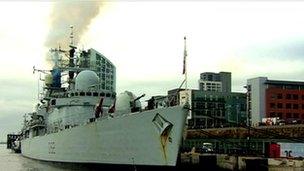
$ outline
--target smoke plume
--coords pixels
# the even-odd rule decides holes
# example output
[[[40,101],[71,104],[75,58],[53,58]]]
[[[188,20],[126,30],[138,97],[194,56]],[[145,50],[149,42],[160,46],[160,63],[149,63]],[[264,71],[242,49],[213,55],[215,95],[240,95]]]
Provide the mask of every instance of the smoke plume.
[[[53,10],[50,17],[51,23],[50,30],[45,43],[45,46],[49,48],[56,48],[60,45],[61,49],[65,49],[68,47],[70,40],[69,35],[70,37],[70,26],[73,25],[74,27],[74,43],[77,44],[83,34],[84,34],[92,20],[99,12],[101,5],[101,1],[66,1],[64,2],[58,2],[54,5]]]

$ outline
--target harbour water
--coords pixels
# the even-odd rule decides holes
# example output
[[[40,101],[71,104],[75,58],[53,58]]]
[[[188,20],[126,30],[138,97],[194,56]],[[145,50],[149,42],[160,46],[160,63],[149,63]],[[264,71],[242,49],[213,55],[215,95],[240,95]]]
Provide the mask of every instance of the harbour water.
[[[21,156],[21,154],[17,154],[13,152],[9,149],[6,149],[6,144],[0,144],[0,170],[19,171],[79,171],[104,170],[108,171],[110,169],[104,169],[97,165],[91,165],[93,164],[88,165],[74,164],[61,163],[49,162],[45,162],[31,159]],[[304,171],[304,168],[293,168],[283,167],[285,168],[279,167],[271,167],[267,169],[266,170],[271,171]],[[202,165],[199,169],[194,169],[197,170],[209,170],[208,164],[206,162],[206,165]],[[131,169],[121,168],[123,169],[118,169],[124,171],[131,170],[135,170],[139,171],[141,169],[137,169],[135,168]],[[265,170],[266,169],[264,168],[261,170]],[[217,169],[215,170],[219,170],[221,169]]]
[[[79,170],[83,171],[94,170],[99,170],[98,166],[93,165],[89,165],[69,164],[57,163],[51,162],[47,162],[39,161],[27,158],[24,157],[20,154],[13,153],[10,149],[6,149],[6,144],[0,144],[0,170],[19,171],[75,171],[79,171]]]

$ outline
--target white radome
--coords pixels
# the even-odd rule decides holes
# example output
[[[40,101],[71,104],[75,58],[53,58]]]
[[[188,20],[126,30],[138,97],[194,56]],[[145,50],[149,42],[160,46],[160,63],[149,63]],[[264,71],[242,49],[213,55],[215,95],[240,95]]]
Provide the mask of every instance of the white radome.
[[[99,79],[96,73],[92,71],[88,70],[83,70],[85,71],[82,71],[76,76],[75,87],[76,90],[80,90],[84,91],[88,90],[93,87],[98,85],[99,81]]]

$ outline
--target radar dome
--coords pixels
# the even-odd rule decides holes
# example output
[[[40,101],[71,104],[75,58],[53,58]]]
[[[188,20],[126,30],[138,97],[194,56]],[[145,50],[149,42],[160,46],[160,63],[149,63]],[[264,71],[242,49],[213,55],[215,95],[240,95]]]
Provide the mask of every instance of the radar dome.
[[[75,89],[78,90],[85,91],[94,88],[99,83],[99,79],[96,73],[92,71],[88,70],[83,70],[85,71],[81,71],[76,77],[75,85]]]

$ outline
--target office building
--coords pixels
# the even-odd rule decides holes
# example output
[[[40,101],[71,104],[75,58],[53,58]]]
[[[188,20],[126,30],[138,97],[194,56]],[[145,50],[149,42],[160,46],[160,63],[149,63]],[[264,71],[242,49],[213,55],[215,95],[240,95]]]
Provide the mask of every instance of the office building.
[[[298,81],[269,80],[267,77],[258,77],[258,78],[247,79],[247,97],[248,113],[251,118],[251,125],[256,126],[261,122],[263,118],[277,117],[285,121],[285,123],[299,123],[303,122],[304,118],[304,82]]]
[[[205,72],[200,74],[199,85],[199,90],[206,91],[225,92],[231,92],[231,73],[229,72],[221,72],[217,73],[209,72]]]

